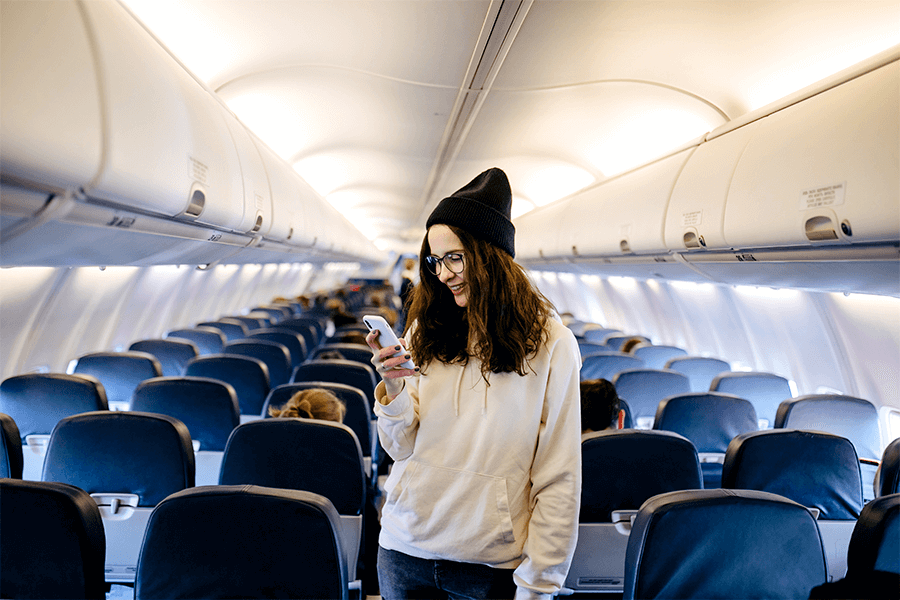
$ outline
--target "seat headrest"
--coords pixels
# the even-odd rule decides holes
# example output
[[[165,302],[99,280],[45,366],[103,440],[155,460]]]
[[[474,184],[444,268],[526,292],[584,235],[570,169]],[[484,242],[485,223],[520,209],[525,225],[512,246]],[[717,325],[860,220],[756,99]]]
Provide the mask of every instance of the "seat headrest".
[[[340,538],[340,518],[328,499],[310,492],[249,486],[204,486],[183,491],[168,497],[153,512],[149,520],[138,564],[135,586],[135,598],[195,598],[212,597],[255,598],[271,597],[274,593],[287,598],[347,598],[347,567]]]
[[[603,431],[586,435],[582,442],[582,463],[583,477],[580,522],[610,522],[612,510],[636,510],[649,498],[658,494],[675,490],[702,488],[702,476],[697,452],[691,442],[682,436],[671,432],[626,429]]]
[[[42,479],[75,485],[89,493],[124,493],[139,495],[139,506],[154,506],[168,495],[195,485],[195,462],[188,429],[178,420],[166,415],[135,412],[102,412],[98,411],[65,418],[59,422],[51,435],[45,458]]]
[[[730,394],[709,392],[682,394],[663,399],[658,406],[654,423],[654,429],[674,431],[690,439],[699,452],[725,452],[731,440],[739,434],[758,430],[758,425],[756,411],[749,401]]]
[[[8,478],[21,479],[23,474],[24,462],[21,437],[19,430],[13,418],[4,413],[0,413],[0,478]]]
[[[880,427],[876,408],[870,401],[849,396],[823,394],[803,396],[786,400],[780,403],[776,415],[774,427],[779,428],[824,431],[847,438],[853,443],[859,457],[880,460]]]
[[[848,576],[862,576],[873,571],[879,571],[900,574],[900,492],[877,498],[869,502],[863,509],[853,531],[848,550]]]
[[[862,508],[862,483],[859,463],[853,444],[845,438],[821,432],[776,429],[747,433],[736,437],[728,447],[723,467],[722,488],[760,490],[782,495],[805,506],[819,509],[821,520],[856,520]]]
[[[59,420],[70,415],[97,410],[108,410],[107,396],[101,383],[94,377],[87,375],[56,373],[41,374],[33,373],[11,377],[0,383],[0,411],[9,415],[15,420],[24,444],[26,436],[34,434],[48,435]]]
[[[76,487],[62,483],[0,479],[0,518],[3,528],[2,544],[0,544],[0,587],[5,598],[82,598],[105,599],[105,572],[106,542],[102,520],[97,504],[86,492]]]
[[[203,377],[185,376],[155,378],[142,382],[135,390],[132,401],[132,410],[170,415],[183,422],[190,432],[191,439],[200,441],[200,451],[223,451],[229,435],[240,422],[240,410],[235,390],[230,384],[214,379]]]
[[[329,499],[341,515],[361,515],[365,500],[365,476],[360,445],[353,431],[345,425],[324,421],[296,418],[278,418],[253,421],[238,426],[229,438],[221,466],[219,484],[224,485],[248,484],[268,487],[305,490],[319,494]]]
[[[883,496],[900,492],[900,438],[897,438],[886,447],[883,453],[881,462],[876,473],[875,484],[876,496]]]
[[[759,491],[713,489],[672,492],[656,496],[645,503],[634,521],[627,547],[625,565],[624,598],[806,598],[810,589],[826,580],[826,564],[821,537],[814,518],[804,507],[783,497]]]

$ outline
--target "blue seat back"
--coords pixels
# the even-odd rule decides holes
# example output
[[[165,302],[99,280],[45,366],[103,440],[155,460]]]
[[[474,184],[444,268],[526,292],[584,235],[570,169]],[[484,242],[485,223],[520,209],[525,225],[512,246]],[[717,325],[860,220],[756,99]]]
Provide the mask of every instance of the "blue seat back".
[[[900,437],[890,443],[885,449],[883,453],[881,462],[877,470],[874,484],[876,497],[900,493]]]
[[[315,360],[331,353],[338,355],[337,358],[348,360],[365,364],[371,364],[371,360],[373,355],[371,348],[365,345],[350,343],[332,343],[321,345],[312,352],[309,357],[310,360]]]
[[[228,383],[233,387],[237,396],[241,414],[258,416],[262,415],[262,407],[270,390],[269,375],[267,365],[258,359],[245,356],[222,354],[215,354],[195,357],[186,365],[184,375],[189,376],[211,378]]]
[[[610,328],[585,328],[583,331],[582,336],[585,341],[594,343],[603,344],[604,340],[611,335],[623,333],[619,330]]]
[[[719,374],[711,383],[709,391],[728,393],[747,399],[754,405],[758,418],[767,422],[770,428],[774,426],[778,406],[783,401],[792,398],[790,386],[787,379],[775,374],[759,372],[728,372]]]
[[[201,377],[183,377],[169,378],[163,377],[145,381],[138,386],[132,400],[132,410],[156,413],[171,416],[183,422],[189,430],[191,439],[199,441],[201,451],[223,451],[231,431],[239,424],[240,416],[239,404],[235,390],[231,385],[218,380]]]
[[[347,425],[356,435],[362,449],[364,458],[371,456],[371,448],[372,440],[370,435],[371,429],[372,415],[368,400],[362,391],[349,385],[334,382],[316,381],[304,381],[306,382],[290,383],[272,389],[267,397],[261,413],[264,418],[270,418],[268,407],[281,408],[295,393],[306,389],[321,388],[332,392],[343,402],[346,408],[343,424]]]
[[[196,344],[186,339],[170,338],[172,339],[150,339],[136,341],[130,345],[129,350],[149,353],[156,357],[161,366],[163,376],[179,376],[183,374],[184,367],[190,359],[200,354]]]
[[[244,324],[247,328],[249,332],[269,327],[269,320],[263,316],[255,317],[240,315],[242,316],[229,316],[228,319],[238,321]]]
[[[578,345],[582,360],[583,361],[586,357],[597,354],[608,354],[614,352],[604,345],[602,343],[579,340]]]
[[[632,417],[639,426],[642,419],[651,422],[655,416],[659,402],[666,397],[689,392],[689,383],[687,377],[682,374],[673,371],[654,369],[629,369],[618,373],[611,381],[614,385],[619,396],[627,401],[632,411]]]
[[[668,361],[673,358],[687,355],[687,351],[679,347],[663,345],[647,345],[637,347],[633,350],[632,354],[643,361],[648,368],[659,369],[663,369]]]
[[[759,490],[781,495],[805,506],[818,509],[822,520],[856,520],[863,505],[860,471],[855,449],[849,440],[831,434],[796,430],[774,429],[747,433],[735,437],[729,445],[723,467],[722,488]]]
[[[606,379],[610,381],[620,372],[625,370],[642,368],[645,366],[642,360],[632,355],[628,354],[611,351],[604,353],[584,355],[580,371],[580,377],[581,381],[595,379]]]
[[[55,482],[42,482],[0,479],[0,521],[3,527],[0,548],[0,587],[4,598],[34,599],[57,598],[79,598],[102,600],[107,596],[104,567],[106,544],[103,525],[97,504],[86,492],[74,486]]]
[[[305,339],[298,332],[284,328],[273,327],[273,328],[260,329],[252,331],[246,337],[249,339],[261,339],[279,343],[285,346],[290,353],[291,359],[291,367],[293,368],[304,362],[307,357],[307,349]]]
[[[291,383],[327,381],[346,384],[359,389],[366,395],[370,408],[374,407],[375,400],[374,391],[377,383],[374,370],[371,365],[345,360],[317,360],[309,361],[295,368],[291,378]]]
[[[611,334],[604,338],[603,343],[611,350],[619,351],[627,340],[634,338],[638,338],[644,343],[650,344],[650,339],[644,336],[640,335]]]
[[[23,455],[21,435],[13,418],[4,413],[0,413],[0,478],[8,478],[21,479],[23,472]]]
[[[108,410],[108,404],[104,388],[96,378],[84,375],[55,373],[46,374],[27,374],[10,377],[0,384],[0,411],[9,415],[15,421],[24,444],[27,435],[49,435],[60,420],[68,416],[89,411]]]
[[[334,422],[297,418],[279,418],[254,421],[242,424],[233,431],[225,450],[219,480],[219,485],[237,485],[242,484],[309,491],[327,497],[340,515],[361,515],[365,501],[365,475],[360,444],[352,430],[347,426]]]
[[[291,374],[291,356],[287,347],[277,342],[259,339],[243,339],[230,342],[223,349],[223,353],[249,357],[257,359],[266,364],[271,388],[288,382]]]
[[[154,355],[145,352],[133,351],[124,352],[99,352],[87,354],[78,358],[75,362],[73,372],[77,374],[90,375],[98,379],[103,386],[110,404],[129,405],[134,390],[141,381],[163,375],[161,364]]]
[[[703,488],[697,451],[686,438],[672,432],[624,429],[604,431],[588,434],[582,439],[582,497],[579,521],[585,523],[610,522],[613,510],[636,510],[648,499],[658,494],[676,490]]]
[[[642,506],[633,524],[626,553],[623,599],[688,598],[763,598],[786,599],[807,598],[811,588],[827,580],[826,563],[822,541],[815,520],[805,507],[777,495],[757,491],[716,489],[671,492],[654,497]]]
[[[197,327],[209,327],[221,331],[225,336],[227,341],[245,338],[249,331],[247,327],[243,322],[226,318],[214,322],[210,321],[197,323]]]
[[[207,486],[183,491],[169,497],[155,509],[149,521],[138,565],[135,587],[135,600],[170,598],[267,598],[274,596],[301,599],[348,598],[348,573],[340,531],[340,517],[328,500],[311,492],[250,486]]]
[[[42,480],[60,482],[76,486],[88,493],[113,493],[134,494],[138,496],[138,507],[153,507],[168,495],[195,485],[195,461],[188,430],[179,420],[166,415],[137,412],[98,412],[70,416],[60,421],[52,433],[45,458]]]
[[[732,370],[728,362],[719,359],[710,357],[681,356],[670,358],[666,363],[663,368],[676,371],[685,374],[689,380],[692,393],[710,391],[710,385],[718,374]]]
[[[192,342],[196,345],[199,355],[221,353],[227,341],[225,334],[220,330],[213,327],[201,327],[177,329],[169,331],[165,335],[165,339],[184,339]]]

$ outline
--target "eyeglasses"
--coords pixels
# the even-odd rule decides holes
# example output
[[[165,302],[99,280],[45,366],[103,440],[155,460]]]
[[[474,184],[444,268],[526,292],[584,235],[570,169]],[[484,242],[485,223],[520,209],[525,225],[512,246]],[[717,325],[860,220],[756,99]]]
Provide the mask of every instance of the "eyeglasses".
[[[448,253],[441,257],[438,257],[433,255],[425,257],[425,261],[428,271],[439,277],[441,270],[441,265],[445,267],[455,274],[460,274],[463,270],[465,265],[464,261],[464,257],[462,253]]]

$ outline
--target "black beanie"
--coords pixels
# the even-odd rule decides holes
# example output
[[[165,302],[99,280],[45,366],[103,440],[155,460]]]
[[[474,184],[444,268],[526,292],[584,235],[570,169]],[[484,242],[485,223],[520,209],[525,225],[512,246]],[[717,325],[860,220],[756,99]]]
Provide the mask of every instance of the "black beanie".
[[[428,218],[426,228],[436,224],[442,224],[455,226],[480,239],[488,242],[508,253],[511,257],[515,256],[514,240],[515,228],[510,219],[512,199],[511,188],[505,172],[498,168],[492,168],[480,174],[468,184],[440,202]]]

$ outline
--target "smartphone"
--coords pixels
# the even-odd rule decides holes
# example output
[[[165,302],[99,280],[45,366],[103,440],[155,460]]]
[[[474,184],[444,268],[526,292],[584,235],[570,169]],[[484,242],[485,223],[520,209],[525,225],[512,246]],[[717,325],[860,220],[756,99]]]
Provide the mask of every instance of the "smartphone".
[[[378,342],[382,348],[390,346],[396,346],[401,345],[396,335],[390,326],[382,316],[367,315],[363,317],[363,321],[367,328],[371,331],[375,330],[379,332]],[[414,363],[410,360],[398,366],[399,368],[408,369],[415,369]],[[404,353],[406,350],[402,350],[396,354]]]

